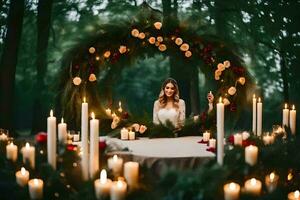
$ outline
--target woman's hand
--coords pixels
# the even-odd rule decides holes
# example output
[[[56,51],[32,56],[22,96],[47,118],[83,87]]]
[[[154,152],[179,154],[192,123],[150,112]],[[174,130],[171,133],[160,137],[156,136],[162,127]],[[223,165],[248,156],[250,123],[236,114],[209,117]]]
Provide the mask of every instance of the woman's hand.
[[[209,104],[213,103],[214,99],[214,96],[210,91],[207,95],[207,97]]]

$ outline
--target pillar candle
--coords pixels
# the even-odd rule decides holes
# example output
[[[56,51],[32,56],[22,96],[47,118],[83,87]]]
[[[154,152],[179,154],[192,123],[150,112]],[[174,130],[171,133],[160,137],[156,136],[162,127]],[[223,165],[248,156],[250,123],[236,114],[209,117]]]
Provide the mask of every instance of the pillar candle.
[[[29,192],[31,200],[32,199],[42,199],[43,197],[43,181],[40,179],[32,179],[28,182],[29,188]]]
[[[222,99],[220,96],[219,103],[217,103],[217,162],[221,165],[223,165],[224,149],[224,104],[222,103]]]
[[[135,140],[135,132],[131,131],[129,131],[128,136],[129,136],[129,140]]]
[[[216,148],[216,139],[212,138],[213,139],[209,139],[209,143],[208,144],[210,145],[207,145],[211,148]]]
[[[112,181],[109,179],[107,179],[107,174],[105,169],[103,169],[100,174],[100,179],[95,180],[94,185],[95,191],[95,195],[97,199],[104,199],[108,197],[110,192]]]
[[[21,151],[23,156],[23,163],[24,163],[28,162],[31,168],[34,169],[35,167],[35,147],[29,145],[29,143],[26,143],[25,147],[23,147]]]
[[[257,163],[258,151],[258,147],[253,145],[249,145],[251,146],[247,146],[245,149],[245,162],[252,166],[253,166]]]
[[[289,118],[290,116],[290,125],[291,133],[294,134],[296,133],[296,112],[294,104],[291,111],[290,109]]]
[[[285,104],[282,114],[282,125],[283,129],[285,126],[289,126],[289,111],[288,106],[289,105]]]
[[[254,134],[255,135],[256,135],[257,125],[256,126],[257,118],[256,120],[257,114],[256,115],[257,109],[257,104],[255,94],[253,95],[252,108],[252,131]]]
[[[123,163],[123,159],[118,157],[119,156],[115,155],[113,157],[108,159],[108,168],[112,170],[112,172],[116,175],[120,175],[122,171]]]
[[[50,114],[50,115],[47,120],[47,151],[48,163],[54,168],[52,169],[56,169],[56,117],[53,116],[53,112],[51,109]]]
[[[300,194],[299,190],[295,190],[297,191],[292,192],[291,191],[288,195],[288,200],[300,200]]]
[[[60,143],[65,144],[67,141],[67,125],[68,124],[64,123],[64,119],[62,117],[61,121],[62,122],[58,124],[58,139]]]
[[[263,141],[265,145],[268,145],[273,143],[275,139],[274,135],[271,134],[267,134],[263,136]]]
[[[127,186],[126,182],[125,182],[121,180],[117,180],[119,181],[114,181],[112,184],[112,186],[110,192],[111,200],[124,200],[126,196]]]
[[[122,128],[120,132],[121,136],[121,140],[128,140],[129,136],[128,134],[128,130],[126,128]]]
[[[90,178],[93,178],[98,170],[99,170],[99,120],[94,118],[96,117],[92,111],[92,118],[90,121],[90,167],[89,165],[90,171]]]
[[[210,138],[210,133],[206,131],[203,133],[203,140],[204,142],[208,142]]]
[[[260,194],[261,192],[262,185],[261,181],[258,180],[254,178],[250,178],[252,179],[247,180],[244,185],[245,191],[245,192],[253,195],[257,195],[256,196]]]
[[[268,192],[272,193],[270,192],[272,192],[276,189],[278,182],[279,178],[278,174],[277,176],[273,171],[271,174],[266,176],[265,178],[265,182]]]
[[[124,165],[124,176],[130,188],[134,188],[138,185],[139,171],[139,164],[136,162],[126,162]]]
[[[12,160],[14,163],[17,159],[18,153],[18,147],[11,142],[11,143],[6,146],[6,155],[7,159]]]
[[[260,137],[262,133],[262,109],[263,105],[261,101],[261,98],[258,99],[257,108],[257,136],[259,136]]]
[[[232,182],[230,183],[229,183],[225,185],[224,184],[223,190],[224,188],[224,199],[227,200],[237,200],[239,199],[240,189],[240,185],[236,183]]]
[[[29,171],[27,171],[23,166],[20,171],[17,171],[15,175],[16,177],[16,181],[19,186],[24,187],[26,185],[27,185],[29,178]]]
[[[243,139],[242,134],[241,134],[237,133],[239,134],[234,134],[234,145],[237,145],[242,146]]]
[[[83,102],[81,106],[81,144],[82,152],[81,159],[82,173],[82,177],[84,181],[88,180],[89,172],[89,161],[88,142],[88,102],[87,104],[86,99],[84,96],[83,101]]]

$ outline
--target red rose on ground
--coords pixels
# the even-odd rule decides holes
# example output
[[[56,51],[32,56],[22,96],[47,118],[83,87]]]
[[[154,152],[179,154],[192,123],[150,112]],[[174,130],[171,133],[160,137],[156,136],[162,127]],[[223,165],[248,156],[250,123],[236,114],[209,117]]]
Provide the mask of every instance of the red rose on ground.
[[[247,140],[243,140],[242,142],[242,146],[245,147],[249,146],[250,145],[256,145],[255,142],[248,139]]]
[[[105,149],[107,145],[106,146],[106,141],[99,141],[99,148],[100,150],[104,150]]]
[[[46,143],[47,141],[47,133],[43,132],[39,132],[35,137],[37,143]]]
[[[234,135],[230,135],[228,139],[228,142],[232,144],[233,146],[234,142]]]
[[[68,151],[76,151],[77,149],[77,145],[72,144],[68,144],[66,148],[67,148]]]

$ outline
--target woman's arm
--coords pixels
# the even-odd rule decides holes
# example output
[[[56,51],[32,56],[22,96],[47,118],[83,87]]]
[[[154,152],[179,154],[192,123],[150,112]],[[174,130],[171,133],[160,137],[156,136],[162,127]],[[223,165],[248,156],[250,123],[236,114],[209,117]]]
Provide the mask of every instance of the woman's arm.
[[[158,117],[159,103],[160,102],[156,101],[154,102],[153,111],[153,123],[155,124],[159,124],[160,123]]]
[[[208,113],[209,113],[213,110],[213,106],[214,96],[210,91],[207,96],[208,102]]]
[[[186,109],[184,100],[180,99],[179,102],[179,126],[183,126],[185,121],[185,115]]]

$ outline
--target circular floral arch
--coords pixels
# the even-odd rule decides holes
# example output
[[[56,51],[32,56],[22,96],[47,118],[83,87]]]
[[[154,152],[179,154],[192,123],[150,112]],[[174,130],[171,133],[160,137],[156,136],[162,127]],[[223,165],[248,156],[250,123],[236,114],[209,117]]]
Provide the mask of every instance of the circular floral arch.
[[[123,68],[130,65],[136,59],[146,55],[151,56],[159,52],[168,56],[174,56],[186,64],[182,67],[188,68],[199,67],[201,71],[205,75],[206,79],[213,81],[217,89],[216,93],[216,98],[222,97],[225,104],[230,111],[234,112],[245,105],[253,92],[253,84],[249,74],[243,65],[242,60],[234,50],[217,37],[212,35],[198,35],[194,29],[186,25],[177,27],[173,29],[165,28],[159,16],[155,15],[149,7],[142,7],[140,12],[132,20],[115,22],[101,25],[97,28],[97,32],[90,36],[88,41],[84,40],[79,40],[78,44],[73,47],[65,53],[62,62],[64,70],[59,88],[63,88],[59,94],[61,112],[68,120],[78,124],[80,117],[80,105],[84,96],[87,98],[91,109],[95,111],[99,118],[105,118],[105,109],[101,103],[100,95],[105,96],[110,92],[110,87],[115,80],[114,76],[118,76]],[[105,89],[99,95],[99,85]]]

